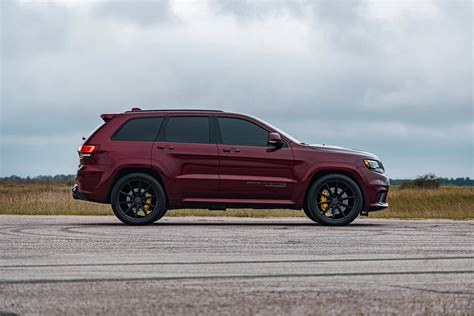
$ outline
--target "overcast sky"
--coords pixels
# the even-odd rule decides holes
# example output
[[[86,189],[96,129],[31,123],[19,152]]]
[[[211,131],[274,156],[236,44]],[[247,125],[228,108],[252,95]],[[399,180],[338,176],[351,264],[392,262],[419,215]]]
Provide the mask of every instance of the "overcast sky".
[[[148,109],[185,107],[219,109],[252,114],[280,127],[304,142],[331,144],[373,152],[381,158],[392,178],[412,177],[429,172],[448,177],[474,176],[473,157],[474,144],[473,93],[473,10],[471,1],[269,1],[265,2],[241,1],[80,2],[76,1],[35,3],[3,0],[1,6],[1,147],[0,176],[75,173],[78,161],[76,150],[81,141],[101,120],[99,114],[121,112],[135,106]]]

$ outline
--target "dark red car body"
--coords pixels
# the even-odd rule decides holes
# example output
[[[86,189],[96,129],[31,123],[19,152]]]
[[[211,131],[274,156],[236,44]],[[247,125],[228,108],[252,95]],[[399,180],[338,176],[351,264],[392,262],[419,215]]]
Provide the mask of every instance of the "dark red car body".
[[[369,153],[335,147],[297,143],[284,134],[280,135],[285,145],[277,150],[267,147],[223,145],[219,143],[219,131],[215,117],[230,117],[239,118],[253,122],[270,132],[275,132],[275,128],[253,117],[247,115],[217,111],[194,111],[188,110],[144,111],[139,110],[116,114],[105,114],[101,117],[107,122],[99,127],[83,144],[99,146],[93,157],[82,157],[77,174],[77,184],[72,193],[77,198],[104,203],[110,203],[111,188],[118,179],[131,172],[142,172],[156,177],[163,186],[166,193],[168,208],[240,208],[279,208],[302,209],[308,189],[314,180],[324,175],[334,173],[346,175],[357,183],[363,194],[364,210],[371,211],[383,209],[388,206],[386,199],[390,182],[386,175],[369,170],[364,164],[363,159],[380,160],[375,156]],[[211,139],[213,143],[207,144],[162,142],[158,138],[155,142],[114,140],[110,137],[129,119],[154,116],[207,116],[211,118]]]

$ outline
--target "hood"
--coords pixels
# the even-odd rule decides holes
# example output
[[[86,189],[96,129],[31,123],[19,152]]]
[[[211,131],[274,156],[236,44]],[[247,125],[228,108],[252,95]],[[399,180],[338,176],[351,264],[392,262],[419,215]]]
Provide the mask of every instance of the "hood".
[[[309,144],[308,147],[319,150],[335,152],[340,153],[344,153],[356,155],[366,157],[364,158],[379,160],[379,158],[375,155],[371,153],[355,149],[349,149],[337,146],[322,144]]]

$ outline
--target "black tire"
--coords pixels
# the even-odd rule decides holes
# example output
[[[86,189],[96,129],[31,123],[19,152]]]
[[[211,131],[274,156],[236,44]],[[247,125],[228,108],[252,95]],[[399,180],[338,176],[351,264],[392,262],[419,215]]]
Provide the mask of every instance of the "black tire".
[[[304,207],[303,205],[303,210],[306,216],[313,221],[319,223],[319,221],[313,216],[311,212],[308,208],[307,203],[305,203]]]
[[[333,174],[324,176],[314,182],[308,192],[306,203],[306,210],[311,216],[307,216],[314,221],[324,225],[339,226],[347,225],[356,219],[363,207],[363,199],[361,191],[357,184],[350,178],[346,176],[338,174]]]
[[[166,214],[166,196],[162,185],[153,177],[149,175],[141,173],[133,173],[125,176],[116,182],[112,190],[111,195],[111,203],[114,214],[124,223],[130,225],[148,225],[158,220]]]
[[[167,211],[167,209],[165,209],[163,213],[157,218],[153,221],[155,222],[159,220],[166,215]]]

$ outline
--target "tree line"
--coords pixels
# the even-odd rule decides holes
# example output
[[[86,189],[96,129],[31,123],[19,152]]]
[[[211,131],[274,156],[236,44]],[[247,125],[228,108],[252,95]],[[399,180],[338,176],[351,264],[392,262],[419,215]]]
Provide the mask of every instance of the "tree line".
[[[439,187],[441,185],[471,186],[474,186],[474,180],[469,177],[453,178],[437,177],[433,174],[426,174],[428,175],[419,176],[415,179],[390,179],[392,185],[399,185],[403,187],[410,187],[433,188]],[[7,177],[0,177],[0,183],[58,183],[72,185],[75,183],[75,175],[57,174],[59,175],[42,175],[34,177],[22,177],[14,175]]]

